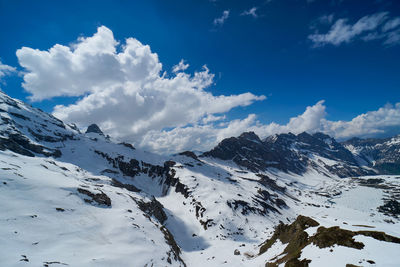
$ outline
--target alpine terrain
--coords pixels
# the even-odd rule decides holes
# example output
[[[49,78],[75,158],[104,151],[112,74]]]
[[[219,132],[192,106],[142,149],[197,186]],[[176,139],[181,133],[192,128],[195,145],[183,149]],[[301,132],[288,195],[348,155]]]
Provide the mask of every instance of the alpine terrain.
[[[84,132],[74,125],[64,123],[51,115],[0,92],[0,266],[257,266],[400,266],[400,136],[383,139],[351,139],[342,143],[323,133],[280,134],[261,139],[253,132],[245,132],[239,136],[225,139],[209,151],[202,153],[187,151],[171,156],[162,156],[140,150],[128,143],[114,141],[113,137],[105,135],[97,125],[88,125]]]

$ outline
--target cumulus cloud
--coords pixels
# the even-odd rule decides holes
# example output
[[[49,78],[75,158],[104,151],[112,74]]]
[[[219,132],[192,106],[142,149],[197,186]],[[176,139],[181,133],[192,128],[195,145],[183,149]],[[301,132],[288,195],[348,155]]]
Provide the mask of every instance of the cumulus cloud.
[[[133,38],[128,38],[125,44],[121,46],[122,52],[116,54],[116,48],[118,43],[114,38],[112,31],[103,26],[98,28],[97,33],[91,37],[83,38],[79,38],[76,43],[69,47],[57,44],[47,51],[23,47],[16,52],[20,65],[25,68],[23,87],[28,92],[32,94],[30,100],[37,101],[58,96],[80,96],[86,93],[91,93],[100,92],[105,88],[126,82],[132,82],[157,78],[162,66],[158,59],[157,54],[151,53],[149,46],[143,45],[137,40]]]
[[[222,128],[214,124],[208,124],[202,125],[198,124],[188,127],[177,127],[169,131],[165,130],[161,131],[151,131],[147,132],[139,145],[140,146],[146,149],[160,153],[171,154],[186,150],[191,150],[204,151],[208,150],[214,146],[220,141],[226,138],[239,135],[244,132],[249,130],[251,126],[255,123],[256,116],[251,113],[248,117],[242,120],[238,119],[222,124]]]
[[[367,137],[379,135],[389,131],[394,128],[400,129],[400,103],[397,103],[394,105],[389,104],[382,107],[375,111],[370,111],[366,113],[358,115],[350,121],[324,121],[324,125],[321,130],[337,138],[348,138],[356,136],[359,137]]]
[[[222,16],[214,19],[213,24],[216,26],[222,26],[228,18],[230,13],[230,11],[229,10],[225,10],[224,12],[223,10]]]
[[[310,132],[314,132],[321,131],[323,127],[324,121],[326,114],[326,108],[324,104],[324,100],[321,100],[314,105],[307,107],[304,113],[295,117],[290,118],[289,122],[285,125],[280,125],[273,122],[267,125],[259,125],[254,128],[255,132],[259,133],[263,137],[278,133],[285,133],[289,132],[296,133],[300,133],[305,131]]]
[[[148,132],[154,133],[173,128],[182,128],[192,125],[213,123],[224,118],[223,114],[236,107],[247,106],[255,101],[264,100],[266,96],[257,96],[250,93],[246,93],[235,95],[214,95],[206,89],[213,84],[214,76],[206,66],[192,74],[184,73],[188,66],[183,60],[177,65],[172,68],[174,73],[171,78],[162,73],[162,65],[159,61],[157,54],[152,52],[148,45],[144,45],[134,38],[128,38],[121,44],[115,40],[111,30],[102,25],[92,37],[80,37],[72,46],[55,45],[47,51],[43,51],[26,47],[17,50],[17,56],[21,66],[25,68],[23,86],[31,95],[31,99],[35,101],[60,96],[79,96],[79,100],[70,105],[57,105],[54,109],[53,114],[64,121],[77,123],[81,128],[93,123],[98,123],[106,133],[116,138],[138,143],[145,144],[144,137]]]
[[[16,68],[12,67],[8,65],[4,64],[0,61],[0,79],[15,72],[16,72]]]
[[[307,107],[304,113],[298,116],[291,118],[286,125],[281,125],[274,123],[266,125],[258,125],[254,126],[254,131],[264,137],[277,133],[285,133],[290,132],[295,133],[308,132],[312,133],[317,132],[322,132],[339,139],[345,139],[353,137],[368,137],[375,136],[386,133],[395,128],[400,129],[400,103],[396,103],[395,105],[388,104],[374,111],[370,111],[359,115],[349,121],[332,121],[326,119],[327,112],[323,100],[316,103],[315,105]]]
[[[353,137],[367,137],[376,136],[387,132],[394,128],[400,129],[400,102],[394,105],[388,104],[375,111],[370,111],[359,115],[349,121],[331,121],[326,119],[326,107],[323,100],[312,106],[307,107],[304,113],[298,116],[291,118],[286,125],[281,125],[274,123],[266,125],[258,125],[254,126],[254,131],[264,137],[277,133],[285,133],[290,132],[294,133],[309,132],[323,132],[339,139],[345,139]]]
[[[151,131],[146,134],[141,145],[151,150],[163,153],[176,153],[176,152],[190,149],[204,151],[208,150],[215,146],[218,142],[225,138],[233,136],[237,136],[246,131],[253,131],[262,138],[275,134],[291,132],[297,134],[305,131],[310,133],[323,132],[341,140],[347,139],[353,137],[370,137],[387,133],[394,129],[400,130],[400,103],[393,105],[388,104],[376,110],[361,114],[349,121],[331,121],[326,119],[327,114],[323,99],[312,106],[308,106],[303,113],[290,119],[288,123],[283,125],[275,123],[263,124],[258,121],[255,114],[251,114],[242,120],[235,120],[221,124],[194,125],[189,127],[178,127],[169,131]]]
[[[256,12],[258,8],[257,7],[253,7],[248,10],[243,11],[241,14],[241,16],[252,16],[253,18],[257,18],[258,16],[258,14]]]
[[[365,41],[370,41],[379,39],[383,39],[383,44],[388,45],[400,44],[400,40],[398,38],[400,34],[400,18],[390,18],[388,12],[380,12],[375,14],[369,15],[363,17],[353,24],[349,23],[349,19],[342,18],[337,20],[331,27],[327,33],[319,33],[318,29],[307,37],[314,43],[314,47],[320,47],[329,44],[337,46],[345,43],[349,43],[359,38]]]

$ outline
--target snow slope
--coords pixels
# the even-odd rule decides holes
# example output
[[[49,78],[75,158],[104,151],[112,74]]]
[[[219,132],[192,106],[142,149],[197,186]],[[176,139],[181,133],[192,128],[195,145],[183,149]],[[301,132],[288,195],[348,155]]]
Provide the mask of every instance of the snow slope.
[[[0,171],[1,175],[0,188],[0,243],[3,244],[0,254],[1,266],[42,266],[51,262],[73,266],[158,266],[170,265],[167,261],[170,257],[172,267],[182,265],[170,255],[170,247],[160,229],[161,225],[156,219],[152,218],[139,209],[135,199],[141,199],[141,195],[110,185],[110,178],[103,176],[96,176],[74,165],[49,159],[27,157],[9,152],[0,152]],[[84,200],[92,198],[77,191],[78,187],[96,193],[104,192],[111,200],[111,206],[102,205],[95,202],[89,203]]]
[[[73,125],[68,125],[47,114],[0,92],[0,242],[8,245],[0,251],[0,266],[30,265],[35,266],[68,264],[72,266],[208,266],[263,266],[285,249],[286,244],[277,242],[265,253],[259,255],[260,245],[272,236],[275,228],[280,222],[291,223],[300,215],[309,216],[325,227],[339,226],[354,232],[366,228],[400,237],[398,206],[400,180],[397,176],[339,177],[351,173],[375,173],[370,167],[357,165],[357,159],[352,159],[349,151],[332,139],[324,135],[275,136],[263,141],[247,132],[237,145],[237,138],[230,139],[229,146],[219,146],[218,155],[229,155],[237,147],[241,158],[218,158],[209,153],[199,157],[193,153],[187,152],[169,157],[160,156],[134,148],[129,144],[119,143],[99,132],[83,133]],[[380,250],[381,240],[356,236],[366,244],[365,249],[360,250],[339,246],[332,251],[311,246],[304,247],[300,259],[311,259],[310,266],[336,266],[344,263],[331,260],[332,255],[343,256],[349,263],[366,265],[366,260],[372,260],[380,266],[387,264],[400,264],[399,259],[385,260],[399,245],[391,243],[383,245],[388,249]],[[318,232],[316,227],[306,229],[310,236]],[[291,160],[298,160],[295,167],[290,166]],[[264,158],[263,153],[273,153]]]

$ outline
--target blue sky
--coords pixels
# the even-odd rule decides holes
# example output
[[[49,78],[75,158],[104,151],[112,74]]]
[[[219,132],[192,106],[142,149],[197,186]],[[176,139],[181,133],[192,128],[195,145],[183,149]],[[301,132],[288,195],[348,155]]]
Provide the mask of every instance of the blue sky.
[[[400,102],[400,7],[399,1],[301,0],[238,1],[221,0],[209,1],[151,1],[0,1],[0,24],[2,28],[0,43],[0,59],[2,64],[15,67],[16,71],[2,77],[1,89],[13,97],[28,101],[37,107],[52,113],[55,105],[68,106],[90,95],[92,91],[82,90],[70,97],[65,96],[66,89],[50,98],[42,97],[33,102],[28,97],[39,93],[40,88],[25,90],[20,86],[26,73],[36,73],[21,66],[21,60],[16,55],[16,51],[24,47],[46,51],[57,44],[72,48],[79,37],[86,38],[94,35],[100,26],[106,26],[120,44],[116,46],[116,53],[122,52],[126,38],[133,37],[145,45],[149,45],[152,53],[156,53],[162,66],[160,73],[167,72],[165,77],[173,77],[172,67],[184,59],[189,66],[184,72],[191,74],[201,71],[204,64],[214,76],[212,83],[202,88],[213,96],[239,95],[248,92],[258,97],[265,95],[266,99],[249,99],[250,103],[236,103],[227,108],[208,113],[207,110],[199,117],[159,126],[155,131],[160,131],[203,125],[200,121],[205,116],[211,115],[225,118],[213,121],[213,128],[221,128],[235,120],[245,120],[251,113],[257,116],[249,125],[262,135],[285,131],[292,127],[288,122],[304,113],[307,107],[318,109],[317,103],[323,99],[323,119],[334,122],[341,121],[350,122],[359,115],[385,108],[390,112],[397,112],[396,102]],[[337,133],[338,126],[304,128],[310,131],[325,129],[329,133],[339,138],[346,138],[357,134],[362,136],[379,135],[396,132],[399,128],[394,117],[389,124],[377,127],[377,131],[366,129],[352,133]],[[135,130],[132,135],[128,131],[123,135],[117,134],[111,125],[94,116],[94,120],[122,138],[138,140],[145,148],[162,151],[144,140],[150,140]],[[265,130],[262,126],[273,122],[286,127],[279,130]],[[203,141],[209,146],[224,135],[219,132],[211,140]],[[48,79],[51,72],[43,72],[40,79]],[[82,127],[87,122],[83,120],[76,122]],[[67,121],[72,120],[74,116],[64,116]],[[235,135],[234,130],[225,133]],[[395,105],[388,109],[387,103]]]

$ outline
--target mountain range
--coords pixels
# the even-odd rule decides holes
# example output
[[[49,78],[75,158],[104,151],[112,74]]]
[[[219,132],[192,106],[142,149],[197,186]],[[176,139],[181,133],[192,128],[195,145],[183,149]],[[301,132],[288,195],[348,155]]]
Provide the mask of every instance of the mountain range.
[[[169,156],[159,155],[144,151],[128,143],[115,141],[95,124],[89,125],[85,132],[21,101],[0,92],[0,241],[5,245],[0,251],[0,265],[9,266],[259,266],[400,266],[400,260],[395,256],[400,248],[400,135],[382,139],[365,139],[355,138],[342,142],[322,133],[278,134],[262,139],[253,132],[245,132],[239,136],[225,139],[209,151],[202,153],[187,151]]]

